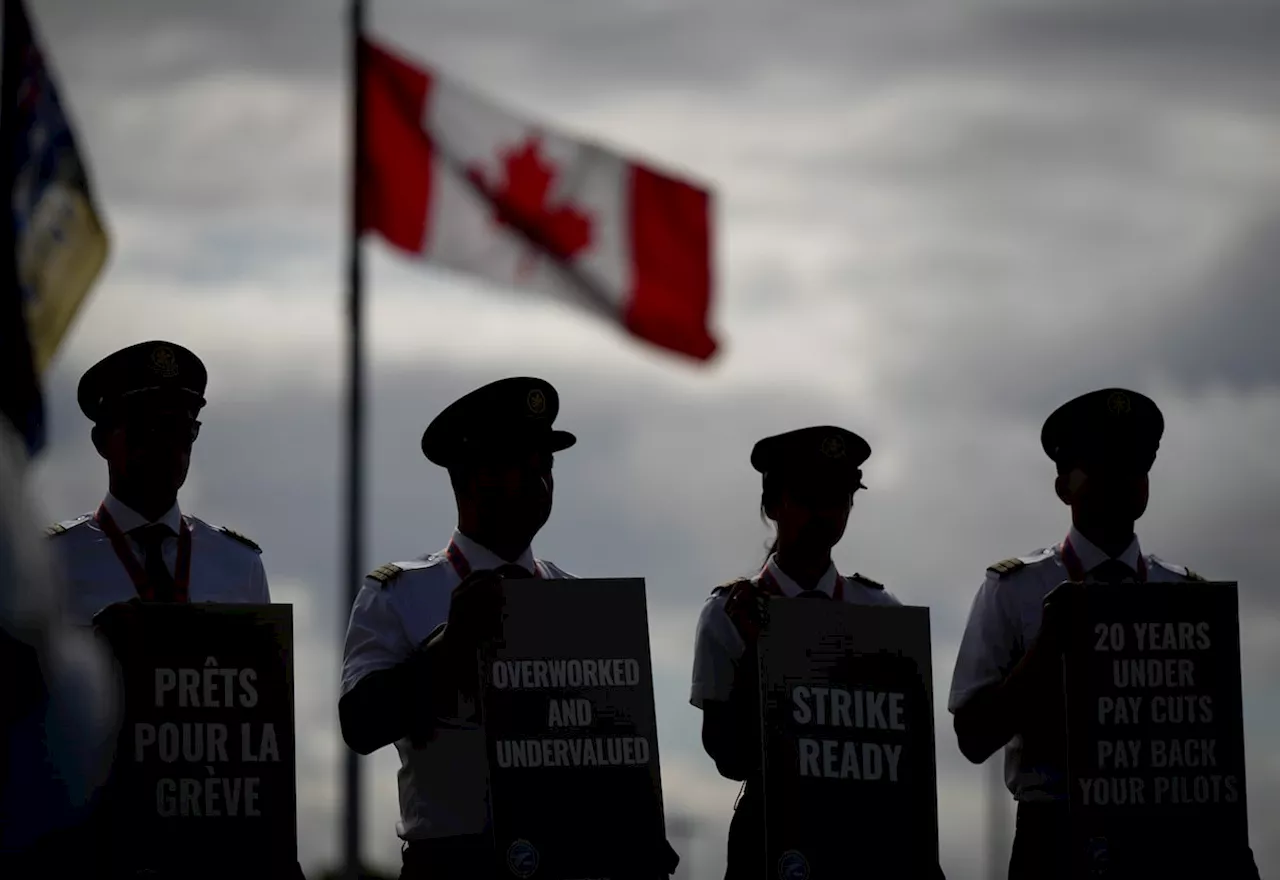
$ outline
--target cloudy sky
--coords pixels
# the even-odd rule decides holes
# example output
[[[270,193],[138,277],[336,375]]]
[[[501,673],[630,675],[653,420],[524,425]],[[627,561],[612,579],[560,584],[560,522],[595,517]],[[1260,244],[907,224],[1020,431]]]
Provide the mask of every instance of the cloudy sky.
[[[720,359],[703,369],[636,345],[608,326],[563,307],[408,264],[377,243],[369,244],[369,566],[441,548],[453,523],[447,479],[422,459],[417,442],[425,422],[457,395],[501,375],[540,374],[562,391],[562,421],[581,441],[557,463],[557,510],[536,549],[580,576],[645,576],[649,591],[667,808],[703,821],[703,840],[688,854],[697,877],[716,877],[736,786],[719,778],[698,745],[699,714],[686,704],[694,620],[710,586],[758,565],[766,539],[748,450],[762,435],[813,423],[840,423],[866,435],[875,450],[838,564],[885,581],[902,599],[932,608],[943,864],[951,878],[983,877],[986,774],[960,757],[942,705],[964,619],[987,564],[1061,539],[1068,525],[1037,442],[1041,420],[1067,397],[1111,383],[1144,389],[1164,408],[1168,426],[1141,535],[1149,551],[1240,585],[1252,838],[1264,875],[1280,871],[1280,698],[1268,679],[1280,666],[1280,598],[1272,591],[1280,473],[1270,439],[1280,433],[1280,356],[1273,346],[1280,229],[1280,10],[1217,0],[892,0],[595,0],[378,0],[371,11],[373,33],[528,113],[712,181],[717,191]],[[29,0],[79,130],[113,237],[113,258],[47,380],[53,442],[39,466],[38,491],[50,519],[92,510],[106,482],[73,399],[79,373],[105,353],[144,338],[167,337],[193,347],[210,366],[209,406],[183,508],[262,542],[275,596],[296,606],[301,849],[308,869],[337,857],[340,745],[334,708],[346,585],[341,582],[342,271],[346,150],[343,11],[337,0]],[[366,850],[379,865],[398,863],[393,750],[366,760]]]

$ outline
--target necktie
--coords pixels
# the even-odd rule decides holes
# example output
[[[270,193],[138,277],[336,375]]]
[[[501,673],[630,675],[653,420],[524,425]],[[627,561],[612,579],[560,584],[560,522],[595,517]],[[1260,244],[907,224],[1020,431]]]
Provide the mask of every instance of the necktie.
[[[1117,583],[1127,580],[1135,579],[1135,573],[1133,569],[1121,561],[1114,559],[1108,559],[1088,572],[1088,577],[1102,583]]]
[[[797,595],[797,598],[812,599],[829,599],[833,598],[823,591],[816,589],[812,589],[810,590],[804,590]]]
[[[161,523],[156,523],[133,530],[130,534],[143,550],[147,583],[152,592],[153,601],[164,602],[175,601],[176,586],[163,557],[163,540],[173,536],[173,532],[168,526]]]
[[[505,564],[497,569],[496,572],[499,576],[505,579],[529,579],[534,576],[521,566],[513,564]]]

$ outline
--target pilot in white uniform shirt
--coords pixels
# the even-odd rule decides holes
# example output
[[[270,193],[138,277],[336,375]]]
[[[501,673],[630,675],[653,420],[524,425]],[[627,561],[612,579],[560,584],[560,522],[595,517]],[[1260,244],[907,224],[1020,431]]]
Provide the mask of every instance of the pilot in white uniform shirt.
[[[1063,581],[1093,579],[1090,575],[1111,558],[1073,527],[1064,541],[1031,554],[1001,562],[989,569],[972,605],[956,661],[947,708],[953,714],[977,692],[1004,679],[1039,635],[1045,597]],[[1057,801],[1066,797],[1064,768],[1052,765],[1022,766],[1023,746],[1021,734],[1005,746],[1005,782],[1017,801]],[[1165,583],[1204,579],[1183,566],[1166,562],[1153,555],[1142,555],[1137,537],[1117,559],[1132,570],[1135,582]]]
[[[92,437],[96,450],[107,461],[110,490],[96,510],[48,528],[50,550],[59,562],[66,584],[64,612],[69,623],[88,626],[100,610],[129,600],[267,604],[271,600],[259,546],[245,536],[182,513],[176,495],[185,481],[200,423],[196,417],[205,404],[206,368],[195,354],[173,342],[149,341],[117,351],[90,368],[80,380],[77,397],[82,411],[93,423]]]
[[[551,562],[535,558],[530,548],[515,560],[505,560],[455,530],[447,548],[418,560],[382,566],[367,577],[354,604],[346,638],[340,696],[344,696],[369,673],[400,665],[447,620],[452,591],[470,571],[494,570],[513,563],[543,579],[574,578]],[[406,840],[461,836],[484,832],[487,821],[487,759],[484,731],[467,718],[441,718],[433,740],[415,745],[407,735],[394,743],[402,763],[397,775],[401,812],[396,834]]]
[[[706,700],[728,701],[739,662],[748,646],[725,608],[730,596],[729,588],[718,588],[704,602],[697,625],[690,703],[701,710]],[[901,605],[900,601],[880,584],[860,575],[841,576],[833,563],[813,588],[832,599],[854,604],[879,605]],[[795,598],[805,591],[777,565],[775,554],[770,554],[760,574],[747,580],[758,589],[778,598]]]
[[[882,584],[860,575],[841,576],[830,558],[830,550],[843,536],[855,491],[863,489],[861,465],[871,456],[870,445],[856,433],[833,426],[820,426],[791,431],[759,440],[752,449],[751,466],[762,475],[762,510],[778,526],[778,538],[758,575],[717,587],[703,604],[696,630],[690,703],[701,710],[707,701],[729,701],[740,661],[748,647],[740,627],[757,614],[763,597],[790,598],[806,595],[857,604],[894,605],[901,604]],[[779,566],[777,551],[784,546],[797,557],[826,569],[806,591]]]
[[[817,426],[765,438],[753,447],[750,464],[762,475],[762,513],[775,523],[778,534],[765,564],[757,575],[717,587],[703,604],[696,630],[690,702],[703,712],[702,744],[722,776],[743,782],[729,830],[725,880],[745,880],[762,876],[765,834],[758,673],[754,661],[754,643],[763,625],[765,604],[779,599],[808,599],[870,605],[894,606],[902,604],[879,583],[861,575],[841,576],[831,558],[831,549],[842,539],[857,491],[864,488],[861,467],[871,454],[869,443],[853,432],[833,426]]]
[[[453,688],[455,669],[477,655],[479,642],[462,641],[456,653],[432,655],[426,643],[447,632],[456,589],[463,583],[500,595],[499,581],[489,575],[558,579],[574,577],[552,563],[535,558],[531,543],[550,515],[553,491],[552,456],[577,442],[573,434],[551,428],[560,406],[557,391],[542,379],[519,377],[493,382],[463,396],[435,417],[422,436],[422,451],[430,462],[448,470],[459,510],[458,527],[445,549],[417,560],[383,565],[366,577],[352,608],[345,645],[339,705],[344,739],[352,749],[364,755],[393,742],[402,760],[398,775],[401,816],[396,833],[411,844],[404,853],[404,876],[452,875],[472,854],[443,863],[442,849],[462,840],[472,847],[488,825],[488,773],[485,737],[475,721],[473,695],[438,692],[441,681]],[[499,617],[484,615],[486,622],[474,626],[459,617],[460,632],[490,631]],[[462,603],[453,613],[474,613],[477,606]]]
[[[50,527],[46,532],[66,583],[65,616],[68,623],[88,626],[97,612],[114,603],[125,602],[142,595],[146,580],[146,547],[139,541],[137,530],[152,524],[108,493],[99,510]],[[155,522],[167,528],[170,534],[160,538],[161,558],[180,596],[185,594],[187,602],[270,604],[270,593],[259,546],[248,538],[225,527],[214,526],[181,512],[177,503]]]
[[[1057,467],[1056,494],[1071,509],[1073,526],[1062,542],[1027,556],[1009,559],[991,566],[973,602],[956,661],[948,702],[962,753],[978,764],[1003,746],[1006,784],[1019,805],[1009,873],[1010,880],[1066,880],[1071,870],[1072,855],[1066,784],[1066,730],[1061,674],[1062,625],[1069,619],[1073,583],[1104,583],[1121,590],[1151,590],[1157,603],[1157,584],[1204,579],[1186,568],[1143,553],[1134,528],[1148,506],[1149,478],[1164,430],[1164,418],[1152,399],[1127,389],[1106,388],[1079,396],[1057,408],[1041,427],[1041,446]],[[1214,854],[1210,844],[1204,850],[1216,859],[1213,876],[1257,878],[1251,852]]]

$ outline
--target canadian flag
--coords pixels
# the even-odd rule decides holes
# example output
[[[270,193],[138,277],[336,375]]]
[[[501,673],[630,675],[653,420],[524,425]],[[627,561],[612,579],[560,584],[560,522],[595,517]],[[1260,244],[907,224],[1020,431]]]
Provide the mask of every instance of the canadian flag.
[[[634,336],[704,361],[717,349],[707,327],[712,288],[710,194],[707,190],[600,147],[550,131],[510,113],[438,74],[366,39],[362,42],[364,103],[363,157],[360,178],[360,225],[402,251],[458,271],[571,299],[622,323]]]

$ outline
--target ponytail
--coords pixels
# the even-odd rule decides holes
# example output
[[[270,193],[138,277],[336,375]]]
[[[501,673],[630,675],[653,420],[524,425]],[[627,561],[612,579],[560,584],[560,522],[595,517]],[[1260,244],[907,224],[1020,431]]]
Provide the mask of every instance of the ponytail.
[[[771,543],[768,548],[766,557],[761,564],[762,568],[774,554],[778,551],[779,545],[779,540],[777,536],[776,527],[775,533]],[[771,521],[768,515],[766,504],[762,502],[761,509],[761,521],[768,525]]]
[[[764,474],[762,489],[760,514],[762,522],[767,525],[772,522],[769,511],[781,501],[782,483],[776,471]],[[775,525],[774,537],[768,548],[768,553],[761,565],[767,564],[769,558],[779,550],[779,541]]]

